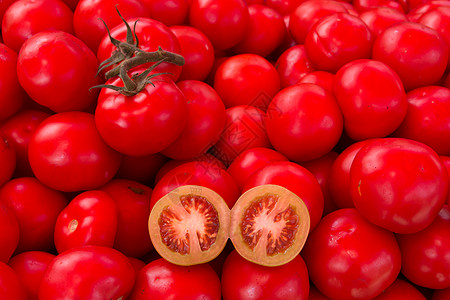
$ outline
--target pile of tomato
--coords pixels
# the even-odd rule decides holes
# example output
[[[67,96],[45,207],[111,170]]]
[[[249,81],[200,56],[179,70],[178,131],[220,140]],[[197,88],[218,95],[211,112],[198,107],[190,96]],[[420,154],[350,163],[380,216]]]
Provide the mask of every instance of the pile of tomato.
[[[450,0],[17,0],[0,1],[0,300],[207,299],[409,299],[450,300]]]

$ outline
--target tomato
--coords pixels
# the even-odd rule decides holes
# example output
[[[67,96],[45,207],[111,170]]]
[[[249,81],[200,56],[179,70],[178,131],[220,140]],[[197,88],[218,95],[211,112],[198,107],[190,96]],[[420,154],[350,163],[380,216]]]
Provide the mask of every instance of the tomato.
[[[243,188],[242,193],[252,188],[260,185],[269,184],[279,185],[284,187],[296,194],[304,201],[308,209],[310,217],[310,227],[311,232],[319,222],[322,216],[324,204],[323,195],[319,183],[312,173],[298,164],[288,161],[277,161],[260,169],[252,174],[246,182]]]
[[[37,0],[19,0],[12,4],[6,11],[2,21],[1,31],[4,42],[8,46],[18,52],[25,41],[36,33],[47,30],[58,30],[73,34],[73,13],[69,7],[61,0]]]
[[[344,117],[344,129],[347,135],[354,140],[361,140],[379,137],[384,137],[394,132],[400,125],[406,115],[408,106],[405,93],[402,82],[398,75],[387,65],[379,61],[368,59],[355,60],[343,66],[336,74],[333,90]],[[379,86],[383,86],[382,90]]]
[[[0,231],[0,242],[2,246],[0,249],[0,262],[8,263],[9,260],[15,251],[18,245],[20,237],[20,231],[19,224],[13,210],[12,210],[2,203],[0,203],[0,228],[2,228],[2,231]]]
[[[379,61],[383,62],[392,68],[400,77],[406,90],[411,90],[423,86],[435,84],[443,75],[446,69],[448,60],[448,47],[443,39],[435,30],[418,23],[408,22],[403,22],[389,27],[378,36],[374,43],[372,51],[372,58]]]
[[[402,279],[396,279],[394,283],[384,290],[381,294],[374,298],[376,300],[426,300],[425,296],[417,289],[412,285],[406,281]]]
[[[273,98],[265,115],[265,123],[268,137],[273,147],[281,153],[291,160],[298,162],[311,160],[322,156],[330,152],[340,139],[343,129],[343,117],[337,102],[332,93],[320,86],[315,84],[304,83],[291,86],[282,90]]]
[[[442,289],[434,291],[433,295],[431,299],[432,300],[445,300],[449,298],[450,296],[450,288],[445,288],[447,289]]]
[[[218,141],[214,145],[211,151],[217,157],[227,166],[242,152],[250,148],[259,147],[271,148],[264,123],[264,112],[260,109],[253,106],[240,105],[238,106],[231,107],[226,110],[226,119],[225,126]]]
[[[180,76],[177,80],[205,80],[213,67],[215,55],[214,54],[214,48],[208,37],[201,31],[191,26],[181,25],[169,27],[177,38],[179,42],[181,50],[181,54],[185,60]]]
[[[102,21],[103,20],[110,29],[122,23],[122,21],[116,10],[117,8],[125,19],[149,16],[150,12],[148,7],[141,1],[137,0],[116,0],[112,2],[108,0],[80,0],[77,5],[73,15],[73,25],[76,36],[81,40],[96,54],[100,43],[107,33],[107,29]]]
[[[352,2],[356,11],[361,13],[369,9],[376,7],[386,7],[398,10],[398,11],[403,12],[403,9],[401,5],[398,1],[394,0],[355,0]]]
[[[157,20],[163,23],[168,26],[180,25],[184,24],[187,20],[189,9],[189,5],[188,0],[169,0],[171,1],[163,0],[140,0],[149,10],[150,14],[149,13],[150,18]]]
[[[98,104],[95,111],[95,124],[101,136],[108,145],[123,154],[138,156],[154,154],[163,150],[176,140],[186,126],[188,110],[186,99],[181,91],[170,78],[161,74],[152,80],[153,84],[147,84],[143,90],[134,96],[127,96],[108,88],[103,88],[98,99]],[[123,86],[122,80],[117,77],[109,81],[112,86]]]
[[[450,177],[450,157],[448,156],[440,156],[440,157],[446,168],[449,175],[449,179]],[[447,205],[448,203],[450,206],[450,188],[449,191],[448,197],[447,201]]]
[[[28,251],[16,255],[12,257],[8,264],[16,273],[20,281],[23,285],[26,292],[29,300],[38,299],[38,294],[41,281],[44,275],[45,270],[50,263],[56,256],[48,252],[40,251]]]
[[[412,282],[420,286],[435,289],[442,289],[450,287],[450,211],[448,205],[445,205],[429,226],[419,232],[411,234],[397,234],[397,239],[402,255],[402,274]]]
[[[0,67],[2,71],[0,74],[0,83],[1,87],[0,100],[0,121],[9,118],[19,111],[27,99],[27,95],[19,83],[17,75],[17,62],[18,56],[16,52],[4,44],[0,43]],[[15,101],[11,101],[11,99],[15,99]]]
[[[275,65],[276,68],[280,77],[281,88],[284,88],[293,85],[297,83],[305,76],[315,70],[311,63],[311,62],[306,53],[305,46],[303,45],[295,45],[285,50],[277,59]]]
[[[189,24],[205,33],[216,49],[224,50],[233,47],[243,39],[250,21],[248,9],[244,0],[192,0],[189,13],[188,20]]]
[[[77,299],[75,298],[97,300],[126,298],[133,287],[135,279],[135,273],[133,267],[126,256],[114,249],[106,247],[96,246],[85,246],[71,249],[56,256],[49,264],[44,274],[39,291],[39,299]]]
[[[430,224],[438,214],[447,199],[449,181],[447,171],[439,156],[429,147],[419,142],[407,139],[397,138],[385,138],[383,139],[373,139],[361,148],[354,158],[350,171],[350,193],[355,206],[361,214],[371,222],[381,227],[397,233],[414,233],[422,230]]]
[[[144,267],[137,276],[136,283],[130,296],[130,299],[138,300],[142,299],[153,299],[157,300],[162,299],[194,299],[221,300],[221,288],[219,278],[212,267],[208,264],[203,264],[191,266],[180,266],[172,264],[161,258],[151,262]]]
[[[4,299],[27,300],[27,295],[23,285],[15,271],[8,265],[5,263],[0,261],[0,298]]]
[[[301,78],[297,83],[311,83],[316,84],[323,87],[328,90],[328,91],[333,92],[333,87],[335,78],[335,74],[329,72],[323,71],[312,71]]]
[[[259,265],[248,261],[243,258],[234,250],[227,257],[224,263],[221,280],[223,295],[224,300],[231,299],[235,300],[242,299],[303,299],[308,299],[309,287],[308,271],[302,258],[299,254],[290,262],[281,266],[275,267],[268,267]]]
[[[143,184],[154,186],[153,185],[156,175],[161,167],[167,162],[168,158],[159,153],[143,156],[136,156],[122,155],[121,163],[119,169],[116,174],[115,178],[126,179],[134,180]]]
[[[68,202],[64,194],[49,188],[33,177],[14,178],[0,188],[0,202],[7,207],[12,210],[18,222],[20,231],[20,236],[19,243],[16,249],[16,253],[33,250],[51,251],[54,247],[54,242],[53,233],[58,215],[66,206]]]
[[[251,105],[265,111],[271,99],[280,89],[280,80],[277,72],[274,66],[266,59],[259,55],[253,54],[240,54],[231,57],[224,61],[218,68],[215,74],[214,83],[214,88],[222,99],[227,108],[240,105]]]
[[[221,133],[225,126],[226,118],[227,117],[225,107],[221,99],[215,90],[210,86],[203,82],[195,80],[184,80],[177,83],[178,88],[180,89],[186,99],[188,111],[188,119],[187,124],[181,133],[174,142],[160,152],[168,157],[179,160],[192,159],[200,156],[207,152],[209,148],[219,140]]]
[[[128,179],[116,179],[111,181],[100,189],[109,194],[115,202],[117,209],[117,229],[115,234],[113,247],[127,256],[136,257],[142,257],[153,249],[147,228],[148,219],[150,212],[150,201],[152,190],[150,187]],[[114,219],[114,215],[110,215],[108,219]],[[114,231],[110,227],[106,232]]]
[[[265,5],[257,4],[248,5],[248,9],[250,18],[247,31],[243,39],[231,49],[235,53],[252,53],[265,57],[267,56],[280,46],[284,39],[287,31],[282,15],[272,8]]]
[[[390,26],[394,24],[408,21],[408,19],[404,12],[402,12],[394,8],[388,7],[373,7],[362,12],[359,16],[362,21],[368,26],[375,38],[382,32]]]
[[[303,2],[303,0],[265,0],[265,5],[272,8],[276,10],[281,14],[283,15],[287,15],[291,13],[299,4]]]
[[[10,180],[15,170],[16,166],[16,152],[13,145],[9,138],[8,138],[2,134],[0,136],[0,164],[2,167],[0,171],[0,186],[1,186]]]
[[[434,0],[430,1],[416,0],[407,0],[408,3],[410,7],[410,9],[407,14],[408,18],[411,22],[417,22],[423,14],[437,7],[444,6],[448,6],[450,5],[450,1],[446,0]]]
[[[401,265],[401,254],[393,233],[372,224],[359,214],[355,208],[347,208],[335,211],[325,216],[313,232],[311,232],[301,253],[307,265],[311,280],[321,293],[333,299],[371,299],[378,295],[395,281],[400,271]]]

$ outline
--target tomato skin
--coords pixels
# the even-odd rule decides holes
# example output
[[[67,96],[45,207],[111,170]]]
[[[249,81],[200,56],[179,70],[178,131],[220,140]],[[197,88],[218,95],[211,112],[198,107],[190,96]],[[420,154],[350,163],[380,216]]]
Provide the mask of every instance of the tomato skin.
[[[56,256],[48,252],[40,251],[27,251],[14,256],[8,263],[11,268],[15,271],[19,279],[22,283],[26,291],[28,296],[28,300],[38,300],[38,294],[41,281],[44,275],[45,270],[50,263]]]
[[[150,14],[149,13],[150,18],[160,21],[168,26],[181,25],[186,23],[189,10],[189,6],[188,0],[169,0],[171,1],[163,0],[140,0],[149,10]]]
[[[159,153],[143,156],[136,156],[122,155],[121,164],[115,178],[122,179],[130,179],[149,186],[153,186],[156,175],[161,167],[167,162],[168,158]]]
[[[435,289],[444,289],[450,287],[450,262],[449,258],[450,252],[450,211],[448,205],[445,205],[430,225],[421,231],[413,234],[397,234],[397,239],[402,255],[402,274],[412,282],[420,286]]]
[[[60,30],[74,35],[73,26],[73,13],[67,5],[62,0],[38,0],[19,0],[12,4],[6,11],[2,21],[2,35],[4,43],[13,49],[18,52],[25,41],[36,33],[47,30]]]
[[[329,72],[323,71],[312,71],[301,78],[297,83],[311,83],[316,84],[323,87],[328,90],[328,91],[333,92],[333,86],[335,78],[335,74]]]
[[[450,26],[450,6],[443,6],[441,7],[437,7],[423,14],[418,21],[418,22],[427,26],[433,29],[438,32],[438,34],[442,37],[446,44],[449,52],[449,58],[446,71],[450,71],[450,32],[447,30]]]
[[[248,300],[255,299],[308,299],[309,289],[308,271],[305,263],[300,255],[296,256],[293,260],[284,265],[276,267],[267,267],[252,263],[244,259],[234,250],[227,256],[224,263],[221,280],[223,293],[222,294],[224,300],[232,299],[235,300],[244,299]]]
[[[398,1],[390,0],[353,0],[353,5],[356,11],[360,13],[361,13],[369,9],[376,7],[387,7],[398,10],[398,11],[403,12],[403,9],[401,5]]]
[[[160,75],[153,80],[154,85],[148,84],[141,92],[134,96],[125,96],[111,89],[103,88],[100,93],[95,113],[95,123],[99,133],[108,145],[119,152],[124,154],[138,156],[154,154],[160,152],[174,142],[184,129],[188,119],[188,108],[184,95],[170,78]],[[109,84],[117,86],[123,86],[121,79],[117,77],[110,80]]]
[[[393,8],[389,7],[373,7],[362,12],[359,16],[364,23],[368,26],[375,38],[387,28],[394,24],[409,21],[405,13]]]
[[[275,149],[291,160],[298,162],[311,160],[322,156],[332,150],[339,140],[343,130],[343,119],[341,111],[335,98],[331,92],[320,86],[315,84],[304,83],[285,88],[275,95],[270,104],[265,117],[265,122],[267,134],[272,145]]]
[[[448,173],[450,179],[450,157],[448,156],[440,156],[441,159],[443,163],[447,170],[447,174]],[[447,204],[450,205],[450,188],[449,191],[447,200]]]
[[[370,299],[378,295],[386,288],[394,282],[401,269],[401,254],[393,233],[372,224],[360,215],[355,208],[347,208],[335,211],[325,216],[316,228],[309,236],[301,253],[307,265],[311,280],[314,284],[324,295],[333,299]]]
[[[288,15],[294,11],[296,7],[304,1],[305,0],[265,0],[265,5],[272,8],[276,10],[281,14],[284,15]],[[259,3],[262,4],[264,3]]]
[[[405,92],[400,78],[389,66],[381,62],[369,59],[363,59],[361,60],[355,60],[344,65],[336,74],[333,90],[337,101],[342,111],[344,118],[344,130],[349,137],[357,141],[372,138],[387,136],[392,133],[398,128],[405,117],[407,112],[408,105]],[[383,89],[379,88],[383,85]]]
[[[57,299],[86,299],[97,300],[126,298],[131,291],[135,280],[135,274],[134,269],[126,256],[114,249],[106,247],[96,246],[84,246],[71,249],[56,256],[49,264],[44,274],[39,291],[39,299],[46,299],[50,300]]]
[[[431,299],[432,300],[445,300],[449,298],[450,296],[450,288],[445,288],[447,289],[442,289],[434,291],[433,295]]]
[[[0,164],[2,167],[0,171],[0,186],[1,186],[10,180],[15,170],[16,166],[16,151],[13,146],[9,138],[2,134],[0,134]]]
[[[446,69],[448,60],[448,47],[443,39],[435,30],[418,23],[408,22],[404,22],[399,24],[394,24],[381,33],[377,38],[374,43],[372,51],[372,58],[379,61],[383,62],[392,68],[401,78],[404,86],[407,91],[423,86],[436,84],[443,75]]]
[[[2,231],[0,231],[0,243],[2,246],[0,249],[0,262],[8,263],[9,260],[15,251],[18,245],[20,237],[20,231],[19,224],[13,210],[9,209],[7,206],[0,202],[0,228],[2,228]]]
[[[203,264],[191,266],[180,266],[172,264],[161,258],[151,262],[144,267],[137,276],[135,285],[129,299],[137,300],[152,299],[158,300],[169,299],[184,299],[188,300],[193,299],[221,300],[221,290],[220,281],[218,276],[209,264]]]
[[[400,126],[394,134],[397,137],[409,138],[426,144],[432,148],[440,155],[450,155],[450,88],[435,86],[427,86],[415,89],[407,93],[408,110],[405,118]]]
[[[20,238],[19,243],[16,249],[16,253],[33,250],[51,251],[54,247],[53,233],[58,215],[66,206],[68,202],[65,195],[46,186],[33,177],[14,178],[0,188],[0,202],[13,211],[19,225],[20,231]]]
[[[280,77],[281,88],[284,88],[293,85],[297,83],[305,76],[315,70],[311,62],[306,53],[305,45],[301,44],[302,45],[295,45],[285,50],[277,59],[275,66]]]
[[[109,194],[115,202],[117,209],[117,229],[115,234],[113,247],[127,256],[136,257],[142,257],[153,249],[148,232],[148,220],[150,213],[150,201],[152,190],[150,187],[128,179],[114,179],[100,189]],[[108,218],[114,218],[112,215]]]
[[[351,166],[350,175],[350,193],[355,206],[361,214],[371,222],[381,227],[397,233],[414,233],[422,230],[429,225],[438,214],[447,199],[449,180],[446,168],[437,154],[429,147],[419,142],[407,139],[397,138],[386,138],[382,139],[374,139],[369,142],[357,153]]]
[[[221,99],[217,93],[212,87],[201,81],[193,80],[186,80],[177,82],[177,86],[181,91],[186,99],[188,112],[188,119],[187,124],[181,133],[174,142],[160,152],[169,158],[180,160],[192,159],[204,154],[213,145],[219,140],[221,133],[225,126],[226,118],[227,117],[225,107]]]
[[[384,290],[381,294],[374,298],[374,300],[426,300],[425,296],[418,290],[412,285],[406,281],[402,279],[396,279],[394,283]]]
[[[19,82],[17,75],[17,64],[18,56],[16,52],[4,44],[0,43],[0,68],[2,71],[0,74],[1,91],[0,96],[0,121],[1,121],[10,117],[17,113],[23,105],[28,97]],[[11,101],[11,99],[15,99],[15,101]]]
[[[28,300],[26,292],[24,289],[23,285],[14,270],[8,265],[0,260],[0,298],[3,299],[26,300]]]
[[[193,0],[191,3],[188,19],[189,24],[205,33],[213,44],[215,49],[223,50],[228,49],[234,46],[244,38],[249,22],[249,13],[246,3],[242,0]]]

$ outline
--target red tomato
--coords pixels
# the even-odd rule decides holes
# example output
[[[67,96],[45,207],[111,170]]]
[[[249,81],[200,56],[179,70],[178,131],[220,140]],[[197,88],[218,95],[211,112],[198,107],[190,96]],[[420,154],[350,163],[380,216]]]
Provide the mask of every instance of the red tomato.
[[[152,190],[150,187],[128,179],[116,179],[111,181],[100,189],[109,194],[115,202],[117,209],[117,228],[115,235],[113,247],[127,256],[136,257],[142,257],[153,249],[148,231],[148,220],[150,213],[150,201]],[[108,217],[114,219],[113,214]],[[112,231],[112,227],[106,231]]]
[[[154,180],[159,169],[166,163],[168,158],[159,153],[149,155],[145,156],[135,156],[123,155],[119,169],[115,177],[116,178],[133,180],[144,184],[153,186]]]
[[[233,53],[251,53],[266,57],[280,46],[284,39],[287,31],[282,15],[272,8],[265,5],[257,4],[248,5],[248,9],[250,18],[248,28],[244,37],[239,43],[232,48]]]
[[[308,209],[310,217],[310,231],[312,231],[319,222],[323,213],[324,203],[323,196],[320,185],[312,173],[305,168],[295,163],[288,161],[276,161],[266,166],[253,173],[246,182],[243,188],[242,193],[256,186],[267,184],[273,184],[283,186],[299,196],[305,203]]]
[[[20,238],[19,243],[16,249],[16,253],[33,250],[51,251],[54,247],[54,240],[53,235],[55,224],[59,214],[66,206],[68,202],[64,194],[49,188],[33,177],[14,178],[0,188],[0,202],[13,211],[18,222],[20,231]]]
[[[39,299],[57,300],[62,299],[83,299],[98,300],[127,298],[133,287],[135,279],[135,274],[134,269],[126,256],[114,249],[106,247],[96,246],[85,246],[71,249],[56,256],[49,264],[44,274],[39,291]]]
[[[93,245],[109,247],[113,246],[118,224],[118,209],[116,204],[109,194],[103,191],[95,190],[79,193],[75,198],[73,198],[70,202],[60,213],[57,218],[54,231],[54,239],[56,250],[61,253],[69,249],[87,245]]]
[[[221,133],[225,126],[226,118],[227,117],[225,107],[221,99],[215,90],[210,86],[203,82],[195,80],[184,80],[177,83],[178,88],[180,89],[186,99],[188,112],[188,119],[187,124],[181,133],[174,142],[160,152],[170,158],[179,160],[192,159],[204,154],[213,145],[219,140]]]
[[[213,45],[207,36],[202,32],[194,27],[179,25],[170,27],[170,29],[178,39],[181,50],[181,54],[185,60],[180,76],[177,80],[205,80],[212,68],[214,63],[214,58],[215,58]]]
[[[25,41],[36,33],[47,30],[58,30],[73,34],[73,12],[62,0],[19,0],[12,4],[6,11],[2,21],[2,36],[5,44],[11,48],[18,52]]]
[[[449,183],[447,171],[439,156],[429,147],[422,143],[411,140],[399,138],[372,139],[362,147],[355,157],[350,170],[350,193],[355,206],[362,215],[374,224],[397,233],[415,233],[430,225],[446,201]]]
[[[258,108],[253,106],[240,105],[238,106],[231,107],[226,110],[226,119],[225,126],[221,134],[219,139],[212,149],[212,153],[222,161],[227,166],[241,153],[248,149],[256,147],[262,147],[271,148],[264,123],[264,112]]]
[[[99,133],[107,144],[116,150],[124,154],[138,156],[154,154],[163,150],[176,140],[183,130],[188,120],[188,107],[184,95],[171,79],[161,74],[152,80],[153,84],[147,84],[143,90],[134,96],[127,96],[108,88],[103,88],[98,99],[98,104],[95,111],[95,123]],[[118,76],[108,81],[112,86],[123,86],[123,82]]]
[[[19,112],[4,122],[0,127],[0,131],[3,135],[7,136],[8,142],[14,148],[16,155],[16,162],[15,166],[14,177],[34,176],[29,163],[28,154],[28,146],[32,135],[39,124],[50,115],[49,113],[37,110],[24,110]],[[2,173],[6,170],[8,165],[11,165],[12,161],[10,160],[7,162],[1,163],[2,167]]]
[[[7,137],[3,134],[0,134],[0,165],[2,166],[0,170],[0,186],[1,186],[10,180],[15,170],[16,166],[16,151],[9,137]]]
[[[372,53],[373,59],[383,62],[392,68],[400,77],[406,90],[411,90],[418,87],[434,84],[442,77],[446,69],[449,55],[448,48],[444,40],[435,30],[418,23],[408,22],[402,22],[404,23],[394,24],[381,33],[374,42]]]
[[[276,10],[281,14],[283,15],[287,15],[294,11],[297,6],[305,0],[265,0],[265,5],[272,8]],[[260,3],[258,4],[262,4],[264,3]]]
[[[398,234],[397,239],[402,255],[402,274],[412,282],[420,286],[435,289],[442,289],[450,287],[450,212],[448,205],[445,205],[430,225],[423,230],[413,234]]]
[[[450,177],[450,157],[448,156],[440,156],[440,157],[446,168],[449,175],[449,179]],[[450,205],[450,188],[449,191],[447,199],[447,204]]]
[[[0,243],[3,247],[0,247],[0,262],[8,263],[9,260],[15,251],[18,245],[20,237],[20,231],[19,224],[13,210],[9,208],[4,204],[0,202],[0,228],[2,229],[0,232]]]
[[[406,115],[408,105],[405,92],[400,78],[389,66],[379,61],[367,59],[353,61],[343,66],[336,74],[334,85],[334,94],[344,117],[344,130],[349,137],[357,141],[371,138],[384,137],[394,132],[400,125]]]
[[[0,74],[0,83],[1,87],[0,100],[0,121],[9,118],[19,111],[27,99],[27,95],[19,83],[17,76],[17,61],[18,57],[17,53],[5,45],[0,43],[0,68],[2,71]],[[14,98],[14,102],[10,100]]]
[[[43,183],[57,190],[69,192],[95,189],[107,183],[115,174],[119,168],[121,155],[109,147],[102,139],[95,126],[94,118],[92,114],[81,112],[66,112],[53,115],[44,120],[37,128],[29,143],[29,159],[32,170],[38,179]]]
[[[8,265],[0,260],[0,298],[3,299],[26,300],[28,300],[28,298],[24,287],[15,271]]]
[[[8,264],[15,271],[25,290],[28,296],[28,300],[38,300],[39,287],[45,271],[47,267],[50,263],[56,256],[48,252],[40,251],[28,251],[19,254],[11,258]]]
[[[412,285],[406,281],[401,279],[396,279],[394,283],[384,290],[381,294],[374,298],[374,300],[426,300],[425,296],[417,289]]]
[[[408,3],[405,5],[409,6],[409,10],[407,14],[408,18],[411,22],[417,22],[423,14],[437,7],[446,6],[450,6],[450,1],[446,0],[430,0],[432,1],[424,0],[404,0]]]
[[[316,22],[307,35],[305,41],[305,46],[306,52],[312,63],[312,65],[318,69],[331,72],[335,72],[340,68],[347,63],[357,59],[370,58],[373,44],[373,36],[370,30],[367,26],[359,17],[346,13],[337,13],[324,17]]]
[[[248,9],[244,0],[192,0],[189,13],[189,24],[206,34],[216,49],[224,50],[233,47],[243,39],[250,21]]]
[[[291,261],[286,264],[276,267],[268,267],[255,264],[244,259],[234,249],[227,257],[224,263],[221,280],[223,294],[222,295],[224,300],[236,300],[243,299],[247,300],[260,299],[281,299],[285,300],[296,299],[307,299],[309,292],[309,283],[308,272],[305,263],[300,255],[297,256]]]
[[[191,266],[180,266],[172,264],[161,258],[147,264],[140,272],[137,276],[135,285],[129,299],[137,300],[152,299],[158,300],[173,299],[184,299],[188,300],[192,299],[221,300],[221,292],[220,279],[212,267],[208,264],[203,264]]]
[[[398,10],[398,11],[403,12],[403,9],[400,3],[396,0],[355,0],[352,2],[356,11],[361,13],[369,9],[376,7],[386,7]]]
[[[362,21],[368,26],[372,33],[375,38],[386,29],[390,26],[394,24],[408,21],[408,19],[404,12],[402,12],[397,9],[389,7],[373,7],[362,12],[359,16]]]
[[[401,254],[393,233],[372,224],[360,215],[356,209],[348,208],[335,211],[325,216],[316,228],[309,236],[301,253],[307,265],[311,280],[321,293],[333,299],[372,299],[393,283],[399,274],[401,266]]]
[[[328,90],[328,91],[333,92],[333,86],[335,78],[335,74],[329,72],[323,71],[314,71],[312,72],[307,74],[300,79],[297,83],[311,83],[316,84],[323,87]]]
[[[434,291],[433,295],[431,299],[432,300],[446,300],[450,298],[450,288],[445,288],[447,289],[442,289]]]
[[[187,20],[189,9],[189,4],[190,0],[140,0],[149,10],[149,14],[150,18],[157,20],[163,23],[168,26],[179,25],[184,24]]]
[[[305,46],[303,45],[294,45],[283,52],[278,58],[275,64],[277,70],[280,78],[281,87],[284,88],[295,84],[299,82],[303,77],[312,72],[315,71],[306,53]]]
[[[320,86],[315,84],[304,83],[291,86],[282,90],[273,98],[265,115],[265,123],[268,137],[274,148],[291,160],[298,162],[311,160],[322,156],[330,152],[340,139],[343,129],[343,118],[337,102],[332,93]]]
[[[440,155],[450,155],[450,88],[435,86],[427,86],[415,89],[407,93],[407,97],[408,107],[406,117],[395,133],[395,136],[412,139],[423,143],[431,147]]]
[[[106,34],[107,36],[107,29],[102,21],[103,20],[110,29],[123,22],[116,10],[117,8],[126,20],[132,18],[145,17],[149,16],[150,12],[147,6],[140,0],[116,0],[112,1],[108,0],[80,0],[74,12],[73,19],[73,25],[76,36],[81,40],[95,53],[97,52],[99,45]]]
[[[214,88],[222,99],[227,108],[240,105],[251,105],[265,111],[271,99],[280,89],[280,80],[276,69],[267,59],[255,54],[240,54],[231,57],[224,61],[218,68],[215,74],[214,83]]]

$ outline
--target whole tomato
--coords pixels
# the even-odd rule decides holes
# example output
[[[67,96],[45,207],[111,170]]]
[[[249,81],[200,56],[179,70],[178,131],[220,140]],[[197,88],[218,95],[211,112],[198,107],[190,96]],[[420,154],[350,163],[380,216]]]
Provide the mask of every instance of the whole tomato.
[[[402,12],[394,8],[388,7],[373,7],[362,12],[359,16],[364,23],[368,26],[375,38],[387,28],[394,24],[408,21],[408,19],[404,12]]]
[[[85,110],[94,104],[98,95],[98,91],[89,89],[102,81],[97,75],[98,62],[94,54],[81,40],[66,32],[54,30],[38,32],[26,41],[20,50],[17,63],[17,74],[21,85],[34,101],[57,112],[80,110]]]
[[[312,71],[301,78],[297,83],[311,83],[319,85],[331,92],[333,92],[333,87],[335,78],[335,74],[325,71]]]
[[[55,224],[59,214],[67,205],[68,201],[65,195],[46,186],[33,177],[14,178],[0,188],[0,202],[11,210],[14,214],[19,225],[20,235],[19,243],[16,249],[16,253],[33,250],[50,251],[54,249],[54,242],[53,233],[55,228]]]
[[[133,287],[136,275],[133,267],[127,257],[118,251],[109,247],[93,246],[84,246],[68,250],[56,256],[47,267],[43,276],[39,290],[39,299],[57,300],[62,299],[83,299],[98,300],[127,298]]]
[[[184,299],[188,300],[192,299],[217,300],[221,300],[221,290],[220,279],[212,267],[208,264],[203,264],[191,266],[178,266],[160,258],[149,263],[141,269],[137,276],[135,285],[129,299],[137,300],[152,299],[158,300],[173,299]]]
[[[20,237],[20,231],[19,224],[13,210],[9,209],[4,203],[0,203],[0,228],[2,229],[0,232],[0,243],[3,247],[0,247],[0,262],[8,263],[9,260],[15,251],[18,245]]]
[[[325,216],[313,232],[309,236],[301,253],[307,265],[311,280],[321,293],[332,299],[372,299],[393,283],[399,274],[401,266],[401,254],[393,233],[374,225],[368,221],[353,208],[348,208],[335,211]]]
[[[91,113],[79,112],[65,112],[53,115],[41,122],[32,137],[29,144],[29,159],[31,167],[36,177],[43,183],[57,190],[68,192],[81,191],[99,188],[113,178],[120,165],[121,155],[106,144],[101,137],[95,125],[94,117]]]
[[[413,140],[398,138],[386,138],[382,139],[373,139],[363,146],[356,155],[350,168],[350,191],[353,202],[358,211],[371,222],[376,225],[397,233],[414,233],[422,230],[430,224],[438,214],[447,199],[449,180],[446,168],[436,152],[424,144]]]
[[[276,68],[280,78],[281,87],[284,88],[293,85],[297,83],[305,76],[315,70],[312,65],[310,60],[306,53],[305,46],[302,44],[290,47],[280,54],[275,63]]]
[[[309,292],[309,280],[307,267],[300,254],[286,264],[275,267],[262,266],[248,261],[239,255],[237,251],[233,250],[226,258],[224,264],[221,278],[222,290],[222,295],[224,300],[236,300],[243,299],[247,300],[258,299],[281,299],[285,300],[298,299],[307,299]]]
[[[0,260],[0,298],[3,299],[26,300],[28,300],[28,297],[23,285],[15,271],[8,265]]]

